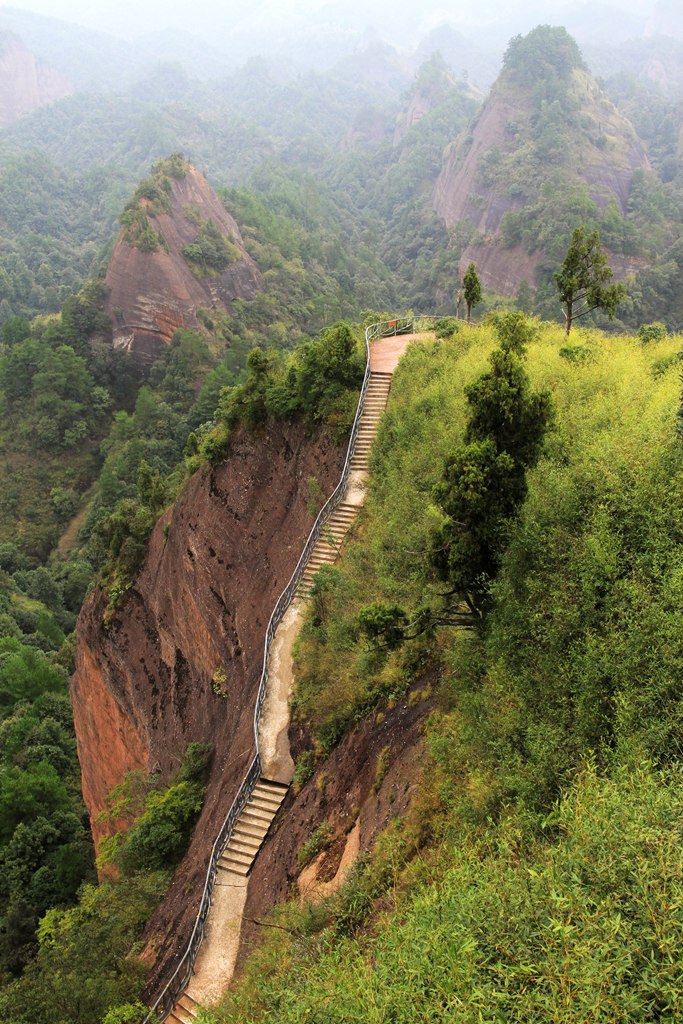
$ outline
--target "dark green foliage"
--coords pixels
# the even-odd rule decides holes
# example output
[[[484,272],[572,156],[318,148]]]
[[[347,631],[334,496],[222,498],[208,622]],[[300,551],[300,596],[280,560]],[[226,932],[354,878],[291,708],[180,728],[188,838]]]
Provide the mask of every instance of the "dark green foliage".
[[[163,893],[168,877],[165,873],[135,875],[132,879],[85,886],[77,906],[64,910],[50,910],[42,919],[39,930],[39,947],[36,959],[29,964],[21,979],[6,988],[0,998],[0,1018],[14,1024],[54,1024],[55,1020],[78,1024],[91,1024],[102,1019],[110,1008],[136,999],[141,991],[144,979],[144,966],[130,951],[149,915]]]
[[[491,369],[464,389],[470,412],[463,443],[446,462],[443,478],[434,489],[434,495],[447,519],[432,540],[431,560],[439,575],[474,611],[485,605],[490,580],[496,575],[515,513],[526,496],[526,473],[538,461],[544,436],[552,420],[552,408],[549,393],[533,391],[521,361],[524,356],[526,343],[533,337],[533,328],[521,313],[509,313],[498,318],[495,328],[501,346],[490,357]]]
[[[434,488],[434,496],[447,518],[447,523],[435,534],[432,545],[431,560],[440,578],[449,583],[462,599],[477,610],[485,602],[490,580],[495,574],[508,539],[510,522],[519,501],[520,476],[510,455],[497,449],[493,438],[489,438],[460,447],[447,461],[441,482]]]
[[[183,248],[182,255],[198,272],[204,274],[219,273],[239,258],[239,251],[236,245],[219,232],[212,220],[200,222],[198,234],[193,242]]]
[[[467,268],[463,278],[463,291],[466,307],[467,322],[470,322],[472,308],[480,302],[482,297],[481,287],[474,263],[470,263]]]
[[[126,876],[165,870],[173,866],[184,853],[193,827],[203,802],[204,790],[212,750],[211,746],[193,743],[188,746],[181,766],[167,786],[161,788],[153,784],[143,799],[134,820],[125,833],[117,833],[101,842],[99,852],[99,861],[104,864],[113,862]],[[122,813],[121,794],[117,791],[109,797],[112,802],[112,816],[120,817]]]
[[[659,321],[653,323],[641,325],[638,330],[638,337],[642,344],[647,344],[660,341],[667,337],[667,330],[665,325]]]
[[[376,602],[371,605],[359,611],[356,620],[360,632],[374,644],[378,644],[389,650],[399,647],[405,638],[405,627],[407,623],[407,617],[405,611],[396,605],[390,606],[380,602]]]
[[[126,875],[167,869],[177,862],[186,848],[190,833],[202,805],[203,788],[187,782],[179,782],[163,791],[153,790],[148,796],[143,814],[129,830],[121,847],[116,853],[114,861]]]
[[[540,25],[525,36],[517,35],[510,41],[504,57],[504,67],[515,74],[518,79],[527,85],[535,86],[542,82],[551,82],[555,79],[568,79],[573,70],[586,67],[577,44],[564,28]]]
[[[24,642],[42,637],[42,646],[50,646],[43,634],[37,633],[30,637],[3,636],[0,640],[0,974],[19,974],[35,951],[35,930],[40,916],[51,907],[71,904],[82,881],[92,874],[93,851],[80,794],[80,780],[73,730],[73,716],[68,697],[68,672],[36,647]]]
[[[460,324],[458,319],[454,317],[444,317],[436,321],[434,325],[434,331],[437,338],[442,338],[449,337],[459,330]]]
[[[591,352],[586,346],[578,345],[563,346],[559,350],[559,355],[564,359],[573,363],[580,364],[588,361],[591,357]]]
[[[350,429],[356,403],[355,392],[361,381],[363,369],[355,337],[347,324],[340,322],[324,330],[316,340],[299,346],[288,361],[281,360],[275,352],[264,352],[258,348],[250,352],[247,361],[248,377],[243,383],[231,389],[223,389],[216,415],[217,425],[200,443],[200,452],[210,463],[225,457],[232,430],[242,423],[250,430],[268,418],[288,420],[301,415],[310,423],[326,422],[332,429],[337,440]]]
[[[611,320],[626,295],[626,289],[622,283],[610,283],[613,277],[597,231],[589,232],[581,225],[575,229],[561,269],[554,276],[560,300],[564,307],[566,330],[568,336],[574,320],[585,316],[597,309],[606,313]]]

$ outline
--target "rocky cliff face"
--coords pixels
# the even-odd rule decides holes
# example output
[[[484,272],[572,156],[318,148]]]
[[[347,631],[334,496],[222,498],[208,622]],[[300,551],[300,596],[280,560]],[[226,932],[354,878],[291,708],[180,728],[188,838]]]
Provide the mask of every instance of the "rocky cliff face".
[[[8,33],[0,33],[0,128],[7,127],[39,107],[50,104],[73,93],[73,89],[67,79],[48,66],[38,61],[34,55],[14,34]]]
[[[112,317],[114,346],[130,350],[143,364],[152,361],[159,350],[170,341],[177,328],[188,328],[207,333],[197,315],[199,309],[229,312],[235,299],[253,299],[263,285],[260,272],[246,250],[237,224],[204,177],[188,164],[182,176],[166,178],[169,188],[165,209],[155,210],[141,195],[139,205],[149,219],[150,231],[154,233],[154,248],[132,243],[124,230],[118,239],[105,278],[107,290],[106,311]],[[219,270],[194,264],[183,255],[183,250],[196,242],[201,225],[210,223],[232,248],[232,258],[227,266]]]
[[[331,492],[341,470],[342,452],[324,436],[307,437],[302,425],[272,426],[255,435],[241,435],[223,466],[198,472],[153,531],[144,567],[110,624],[104,625],[105,596],[95,590],[86,601],[77,626],[76,671],[71,684],[83,791],[97,842],[108,828],[97,820],[108,793],[130,770],[159,771],[163,781],[176,769],[189,742],[213,743],[214,755],[205,804],[186,858],[178,869],[170,893],[150,925],[158,950],[158,974],[168,946],[177,951],[192,926],[213,841],[253,755],[253,708],[261,670],[265,630],[274,604],[294,569],[313,520],[307,506],[309,477],[314,476],[325,494]],[[212,681],[218,668],[226,675],[225,694],[216,693]]]
[[[512,244],[501,233],[502,220],[507,213],[518,213],[547,202],[549,211],[553,204],[552,190],[559,194],[574,189],[584,190],[601,211],[614,201],[621,213],[625,213],[634,172],[650,166],[643,146],[629,121],[616,109],[585,69],[576,67],[559,87],[555,81],[547,85],[548,99],[539,100],[537,83],[521,83],[512,71],[504,70],[472,124],[448,149],[433,195],[433,208],[448,226],[464,226],[474,235],[459,261],[461,276],[470,261],[476,263],[483,286],[506,295],[515,294],[523,280],[533,285],[536,271],[545,254],[541,246]],[[552,100],[553,91],[562,98]]]

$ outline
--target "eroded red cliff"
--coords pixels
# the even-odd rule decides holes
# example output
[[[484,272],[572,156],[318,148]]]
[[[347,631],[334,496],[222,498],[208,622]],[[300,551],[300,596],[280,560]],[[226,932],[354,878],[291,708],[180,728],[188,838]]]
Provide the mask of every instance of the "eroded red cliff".
[[[131,244],[123,231],[116,244],[105,278],[107,291],[106,310],[112,320],[114,345],[132,352],[142,362],[149,362],[171,340],[177,328],[190,328],[206,334],[204,325],[198,317],[198,310],[229,312],[235,299],[253,299],[262,287],[261,273],[245,248],[238,225],[202,174],[188,164],[183,177],[169,177],[168,209],[150,215],[150,225],[162,240],[154,252]],[[199,274],[182,254],[183,249],[195,242],[201,222],[210,222],[235,248],[235,259],[219,273]]]
[[[323,435],[308,437],[301,425],[275,426],[236,439],[229,459],[218,468],[197,473],[153,532],[144,566],[113,620],[104,625],[105,596],[95,590],[86,602],[78,621],[76,667],[72,690],[83,790],[97,841],[107,829],[97,818],[112,787],[134,769],[160,772],[162,780],[173,774],[189,742],[213,743],[214,753],[206,800],[187,855],[177,871],[169,894],[149,926],[158,954],[157,971],[162,970],[166,949],[178,949],[189,932],[197,909],[212,844],[252,756],[254,702],[261,671],[265,630],[274,604],[295,567],[313,519],[308,507],[310,477],[315,477],[324,493],[331,492],[341,470],[342,452]],[[211,683],[218,668],[225,674],[224,696]]]
[[[52,103],[74,92],[70,82],[55,70],[37,60],[33,53],[13,33],[3,32],[0,36],[0,128],[7,127],[38,108]]]

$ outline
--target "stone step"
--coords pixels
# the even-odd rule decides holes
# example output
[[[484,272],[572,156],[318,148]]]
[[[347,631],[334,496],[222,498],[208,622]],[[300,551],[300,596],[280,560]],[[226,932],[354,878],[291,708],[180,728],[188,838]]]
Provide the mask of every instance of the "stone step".
[[[180,998],[172,1011],[184,1024],[193,1024],[196,1020],[196,1014],[191,1011],[182,1004]]]
[[[252,792],[251,797],[270,801],[278,808],[286,792],[286,790],[282,793],[257,783]]]
[[[249,803],[253,806],[263,810],[265,812],[269,812],[274,815],[279,808],[281,801],[266,795],[253,793],[250,799]]]
[[[194,1017],[197,1018],[196,1009],[199,1005],[197,1001],[192,998],[186,991],[178,1000],[176,1005],[184,1009]]]
[[[256,822],[265,824],[268,828],[274,815],[269,812],[265,812],[258,808],[252,808],[248,802],[245,808],[240,816],[240,820],[244,819],[252,823]]]
[[[290,790],[290,788],[287,782],[275,782],[274,779],[267,778],[262,774],[258,781],[254,787],[254,790],[268,790],[272,793],[279,793],[284,800]]]
[[[182,1017],[178,1015],[175,1008],[169,1013],[165,1020],[171,1023],[169,1024],[187,1024],[186,1020]]]
[[[250,856],[254,859],[262,844],[261,842],[254,840],[248,843],[232,835],[225,852],[234,852],[246,856]]]
[[[259,842],[259,844],[267,833],[269,827],[262,827],[255,825],[250,825],[239,820],[235,826],[232,835],[239,839],[241,837],[248,837]]]
[[[225,856],[221,856],[218,860],[217,867],[221,869],[241,876],[246,877],[251,867],[251,863],[247,866],[228,860]]]
[[[254,857],[252,852],[247,853],[241,852],[232,848],[231,842],[218,860],[221,862],[247,866],[248,868],[253,863]]]

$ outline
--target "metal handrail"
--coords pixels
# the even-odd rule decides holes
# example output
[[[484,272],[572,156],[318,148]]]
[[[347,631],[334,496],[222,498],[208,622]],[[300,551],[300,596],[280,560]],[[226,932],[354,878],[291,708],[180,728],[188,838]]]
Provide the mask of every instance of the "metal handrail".
[[[188,946],[171,977],[146,1016],[143,1024],[165,1020],[191,978],[198,951],[204,936],[204,927],[211,906],[218,860],[228,843],[237,818],[251,795],[261,773],[261,759],[259,745],[259,731],[260,717],[268,686],[268,665],[270,649],[276,630],[295,594],[313,549],[324,527],[345,495],[370,376],[370,342],[378,338],[424,330],[437,317],[431,316],[407,316],[370,325],[365,330],[366,367],[342,474],[335,490],[318,514],[303,549],[295,570],[273,609],[266,632],[262,672],[254,710],[254,733],[255,753],[244,779],[214,843],[198,913]]]

